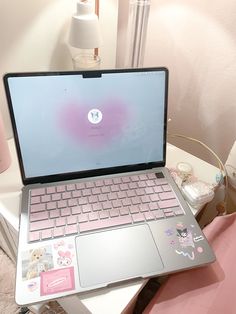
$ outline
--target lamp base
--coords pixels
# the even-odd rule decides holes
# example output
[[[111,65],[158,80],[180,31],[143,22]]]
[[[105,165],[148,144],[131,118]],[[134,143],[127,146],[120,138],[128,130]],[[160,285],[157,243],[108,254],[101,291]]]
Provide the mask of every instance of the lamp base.
[[[73,65],[74,70],[89,69],[95,69],[99,67],[100,63],[101,60],[99,56],[92,54],[81,54],[83,53],[75,55],[72,59]]]

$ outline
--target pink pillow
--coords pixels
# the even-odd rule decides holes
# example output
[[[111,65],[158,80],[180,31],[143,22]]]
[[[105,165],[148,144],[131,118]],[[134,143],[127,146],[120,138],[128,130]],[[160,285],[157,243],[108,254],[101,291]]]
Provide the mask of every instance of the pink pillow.
[[[153,298],[143,313],[158,314],[214,314],[236,314],[236,213],[226,216],[216,217],[212,223],[207,226],[204,230],[205,235],[213,248],[217,258],[217,261],[210,265],[203,267],[175,274],[170,276],[167,281],[159,290]]]

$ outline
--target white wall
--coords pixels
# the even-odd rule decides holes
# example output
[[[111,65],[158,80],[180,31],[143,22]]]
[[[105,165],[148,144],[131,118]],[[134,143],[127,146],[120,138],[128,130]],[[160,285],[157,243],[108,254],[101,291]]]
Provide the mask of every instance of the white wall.
[[[236,20],[236,0],[207,0],[151,0],[151,10],[148,28],[146,52],[144,66],[167,66],[170,71],[169,102],[169,117],[173,118],[169,126],[169,133],[180,133],[197,138],[203,141],[216,151],[219,156],[225,161],[232,145],[236,138]],[[183,140],[172,140],[175,144],[213,163],[214,159],[203,149],[197,145]],[[119,23],[121,28],[128,22],[120,18]],[[127,1],[122,0],[123,6],[127,6]]]
[[[73,69],[69,50],[67,44],[67,38],[70,18],[76,10],[76,0],[42,0],[38,1],[22,0],[0,0],[0,73],[1,77],[5,72],[28,71],[67,70]],[[103,68],[115,67],[118,5],[118,0],[100,0],[100,21],[103,38],[103,44],[100,50],[100,55],[103,61],[102,66]],[[2,80],[0,83],[0,111],[3,117],[6,131],[8,137],[12,136],[12,133]]]

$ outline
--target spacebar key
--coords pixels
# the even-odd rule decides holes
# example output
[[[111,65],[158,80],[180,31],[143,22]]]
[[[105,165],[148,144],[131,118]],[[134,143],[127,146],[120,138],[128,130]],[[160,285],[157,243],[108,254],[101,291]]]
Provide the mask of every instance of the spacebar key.
[[[79,226],[80,233],[81,232],[89,231],[93,230],[100,229],[117,226],[128,224],[132,224],[132,220],[130,216],[128,215],[124,215],[126,216],[121,216],[117,217],[104,219],[100,220],[93,221],[80,223]]]

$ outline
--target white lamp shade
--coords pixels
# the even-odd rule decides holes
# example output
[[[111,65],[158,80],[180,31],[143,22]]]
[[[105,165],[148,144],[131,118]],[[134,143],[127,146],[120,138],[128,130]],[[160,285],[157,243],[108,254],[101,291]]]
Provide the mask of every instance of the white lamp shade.
[[[101,43],[101,37],[99,24],[98,17],[93,11],[93,6],[91,1],[87,1],[83,2],[78,0],[77,5],[77,13],[72,17],[69,36],[69,44],[74,47],[83,49],[87,49],[98,48]]]

